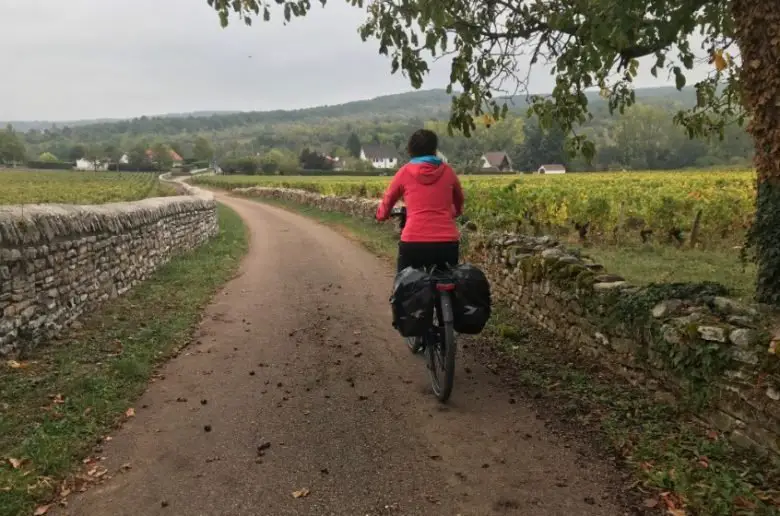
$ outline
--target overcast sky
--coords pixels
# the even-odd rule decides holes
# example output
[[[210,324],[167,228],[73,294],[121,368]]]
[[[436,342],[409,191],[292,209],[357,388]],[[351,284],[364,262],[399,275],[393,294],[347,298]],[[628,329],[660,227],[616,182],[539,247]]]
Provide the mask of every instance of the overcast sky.
[[[257,22],[251,28],[237,22],[222,30],[216,14],[204,0],[0,0],[0,120],[64,120],[123,117],[204,110],[262,110],[297,108],[345,102],[412,90],[408,82],[398,74],[391,76],[389,59],[378,55],[376,41],[362,43],[356,31],[366,15],[340,0],[331,0],[324,9],[316,1],[311,14],[284,27],[278,14],[272,23]],[[447,62],[437,64],[423,88],[445,87],[449,73]],[[533,76],[533,91],[550,91],[553,79],[540,67]],[[637,81],[640,86],[669,84],[665,77],[656,81],[645,71]]]

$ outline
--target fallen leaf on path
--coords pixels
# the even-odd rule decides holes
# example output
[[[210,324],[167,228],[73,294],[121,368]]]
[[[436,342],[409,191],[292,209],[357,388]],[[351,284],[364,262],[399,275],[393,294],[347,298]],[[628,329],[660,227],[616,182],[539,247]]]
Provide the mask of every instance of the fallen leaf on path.
[[[33,516],[42,516],[48,513],[50,506],[51,505],[41,505],[43,506],[38,506],[35,510],[33,514]]]
[[[17,369],[26,367],[27,365],[26,363],[22,363],[15,360],[8,360],[6,363],[8,367],[12,368],[13,369]]]
[[[644,506],[648,508],[656,508],[659,503],[658,499],[653,498],[649,498],[644,501]]]
[[[125,414],[128,418],[133,417],[135,416],[135,412],[134,408],[130,407],[132,408],[128,408]]]
[[[751,509],[756,509],[756,504],[742,496],[740,496],[736,498],[735,497],[734,502],[735,506],[742,508]]]
[[[678,506],[682,504],[679,498],[676,494],[669,492],[664,492],[660,495],[663,500],[667,508],[668,514],[671,516],[687,516],[686,511]]]
[[[11,465],[13,469],[18,469],[23,465],[25,461],[24,459],[8,458],[8,461]]]
[[[292,492],[292,496],[297,499],[298,498],[307,497],[310,493],[309,489],[305,488]]]

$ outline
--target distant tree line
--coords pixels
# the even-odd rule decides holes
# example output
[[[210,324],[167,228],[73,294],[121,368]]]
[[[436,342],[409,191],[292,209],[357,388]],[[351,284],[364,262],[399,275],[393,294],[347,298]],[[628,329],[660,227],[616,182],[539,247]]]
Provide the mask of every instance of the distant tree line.
[[[133,170],[165,161],[162,153],[150,160],[145,150],[166,143],[190,164],[202,165],[216,160],[224,170],[271,174],[297,173],[302,170],[331,170],[338,159],[338,169],[370,172],[371,164],[358,159],[363,143],[379,143],[394,148],[403,160],[405,143],[411,133],[422,127],[429,127],[440,135],[440,151],[459,171],[475,171],[480,167],[482,153],[502,150],[509,155],[515,169],[521,171],[536,170],[541,164],[560,163],[572,171],[667,169],[718,166],[748,166],[752,157],[752,143],[742,128],[727,126],[722,139],[692,140],[671,121],[673,112],[680,108],[680,99],[662,93],[642,99],[622,115],[610,115],[606,105],[594,98],[593,119],[582,129],[596,144],[597,153],[591,163],[567,157],[563,130],[542,130],[537,119],[526,117],[522,109],[517,109],[501,122],[479,125],[470,138],[447,135],[446,118],[448,105],[433,93],[424,91],[421,97],[396,96],[338,106],[293,112],[245,113],[199,117],[144,118],[128,121],[19,132],[10,127],[0,131],[0,162],[7,163],[29,160],[72,162],[83,157],[115,163],[126,152]],[[38,160],[45,153],[46,160]]]
[[[172,150],[181,156],[182,150],[178,142],[169,145],[160,141],[150,142],[145,139],[125,148],[112,143],[86,145],[82,143],[76,143],[54,147],[47,147],[35,157],[33,153],[41,149],[36,146],[26,145],[25,135],[16,131],[10,125],[0,131],[0,164],[9,165],[23,165],[30,168],[49,169],[70,169],[75,167],[78,160],[84,159],[93,163],[96,169],[105,166],[110,170],[151,171],[162,171],[169,170],[173,164]],[[214,159],[214,150],[210,142],[202,137],[197,137],[189,149],[188,157],[183,159],[186,168],[208,168]]]

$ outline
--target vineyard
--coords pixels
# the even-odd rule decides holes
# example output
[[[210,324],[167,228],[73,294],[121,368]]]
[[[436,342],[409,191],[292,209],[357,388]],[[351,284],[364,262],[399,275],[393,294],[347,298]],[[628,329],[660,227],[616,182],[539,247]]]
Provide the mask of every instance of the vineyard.
[[[76,172],[72,171],[56,171],[4,170],[0,169],[0,205],[44,203],[75,204],[97,204],[137,200],[149,197],[173,195],[175,191],[159,182],[157,174],[149,173]]]
[[[507,176],[462,176],[461,180],[467,197],[466,215],[485,229],[506,229],[536,232],[569,233],[580,240],[613,241],[623,239],[681,244],[686,241],[696,225],[697,242],[704,247],[722,243],[734,244],[739,241],[752,220],[754,205],[754,176],[752,171],[697,171],[693,172],[650,172],[583,174],[552,176],[523,175]],[[199,184],[229,189],[258,185],[297,188],[319,193],[343,196],[380,197],[390,177],[355,178],[343,177],[206,176],[196,179]]]

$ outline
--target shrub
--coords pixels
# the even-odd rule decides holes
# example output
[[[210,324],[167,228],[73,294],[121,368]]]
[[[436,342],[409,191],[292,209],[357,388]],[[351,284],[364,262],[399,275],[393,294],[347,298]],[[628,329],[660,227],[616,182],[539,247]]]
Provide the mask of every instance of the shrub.
[[[110,171],[131,172],[160,172],[160,169],[155,165],[147,163],[140,165],[125,164],[125,163],[120,164],[118,169],[116,163],[110,163],[107,168]]]
[[[26,167],[33,169],[45,169],[68,170],[75,168],[75,163],[71,162],[57,161],[47,161],[33,160],[26,163]]]
[[[386,175],[390,176],[395,174],[397,170],[395,169],[371,169],[362,171],[356,170],[300,170],[289,175],[316,176],[342,176],[365,177],[372,177]]]
[[[58,162],[60,161],[55,155],[50,152],[44,152],[39,156],[38,161],[47,162]]]
[[[260,164],[258,159],[254,157],[249,156],[247,157],[229,159],[220,164],[224,174],[256,175],[260,169]]]

